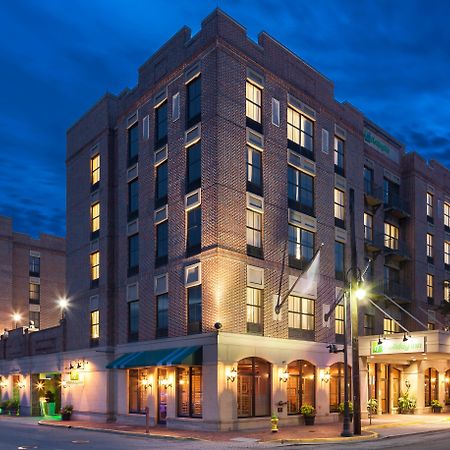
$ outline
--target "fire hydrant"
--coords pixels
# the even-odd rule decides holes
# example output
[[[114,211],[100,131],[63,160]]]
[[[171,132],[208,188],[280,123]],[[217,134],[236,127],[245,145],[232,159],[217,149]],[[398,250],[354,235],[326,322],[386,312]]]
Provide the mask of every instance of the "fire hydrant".
[[[273,433],[278,432],[278,424],[279,420],[277,416],[274,413],[271,418],[271,430]]]

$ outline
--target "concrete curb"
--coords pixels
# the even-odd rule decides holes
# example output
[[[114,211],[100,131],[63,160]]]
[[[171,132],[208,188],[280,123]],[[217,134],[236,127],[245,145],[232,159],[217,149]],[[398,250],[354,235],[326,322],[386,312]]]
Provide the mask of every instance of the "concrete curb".
[[[366,431],[370,434],[363,436],[342,437],[320,438],[292,439],[283,439],[277,440],[265,441],[262,443],[273,442],[277,442],[283,444],[300,444],[323,443],[336,443],[336,444],[344,442],[367,441],[379,438],[379,433],[372,431]]]

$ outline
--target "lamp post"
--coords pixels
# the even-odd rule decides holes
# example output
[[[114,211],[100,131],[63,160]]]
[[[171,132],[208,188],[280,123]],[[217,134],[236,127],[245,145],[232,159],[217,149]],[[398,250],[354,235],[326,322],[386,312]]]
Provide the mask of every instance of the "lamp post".
[[[348,294],[346,291],[344,294],[344,350],[343,348],[344,360],[344,409],[343,430],[340,436],[347,437],[351,437],[352,433],[350,429],[350,419],[349,396],[349,381],[348,358],[348,344],[347,340],[348,318]]]
[[[21,320],[22,319],[21,314],[20,314],[16,312],[16,313],[13,314],[14,328],[16,329],[18,328],[18,324]]]

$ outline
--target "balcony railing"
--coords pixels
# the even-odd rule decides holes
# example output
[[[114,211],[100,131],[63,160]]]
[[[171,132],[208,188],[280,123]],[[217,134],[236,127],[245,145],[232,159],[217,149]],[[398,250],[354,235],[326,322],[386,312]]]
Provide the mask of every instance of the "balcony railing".
[[[388,235],[384,234],[383,237],[384,255],[388,257],[392,257],[397,260],[401,261],[405,260],[410,259],[410,254],[406,242],[402,240],[394,238]]]
[[[399,218],[404,218],[410,216],[410,204],[399,195],[394,195],[384,195],[383,198],[384,208],[386,212],[390,212],[394,215]]]
[[[391,280],[385,280],[374,286],[373,290],[375,294],[382,295],[386,295],[390,297],[403,303],[411,301],[411,293],[410,289],[406,284]]]
[[[381,187],[379,187],[367,180],[364,180],[364,189],[365,199],[366,203],[370,206],[375,206],[380,205],[383,201],[383,191]]]

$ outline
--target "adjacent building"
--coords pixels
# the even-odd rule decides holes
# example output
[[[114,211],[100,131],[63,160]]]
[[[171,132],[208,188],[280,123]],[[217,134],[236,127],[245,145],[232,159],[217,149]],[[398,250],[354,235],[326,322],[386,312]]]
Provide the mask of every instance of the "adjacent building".
[[[339,405],[343,400],[343,354],[328,353],[327,344],[344,342],[344,309],[340,304],[326,322],[323,318],[346,288],[350,261],[350,191],[354,191],[355,228],[358,267],[367,269],[364,278],[374,305],[367,301],[360,305],[361,365],[363,400],[373,396],[383,401],[380,412],[393,412],[406,379],[416,385],[417,406],[422,412],[432,398],[449,399],[447,343],[450,337],[442,328],[435,308],[449,299],[450,261],[450,195],[449,170],[434,161],[427,163],[416,153],[406,153],[403,145],[349,104],[336,102],[331,82],[264,32],[253,43],[242,26],[218,9],[204,20],[196,36],[184,27],[140,67],[137,86],[116,96],[107,93],[67,132],[67,294],[70,301],[61,329],[64,351],[33,358],[0,362],[1,372],[6,375],[16,366],[30,384],[23,392],[24,403],[33,401],[32,377],[45,372],[60,373],[62,401],[73,403],[77,416],[144,423],[144,408],[149,407],[151,420],[171,426],[228,430],[267,426],[267,417],[275,412],[287,423],[299,423],[301,404],[314,404],[319,422],[337,420]],[[372,351],[372,341],[395,342],[390,334],[400,331],[403,325],[407,339],[419,342],[412,353],[398,355],[391,349]],[[322,244],[318,280],[307,292],[297,280]],[[431,392],[427,383],[432,377],[440,390]],[[278,315],[274,309],[280,299],[286,299]]]

